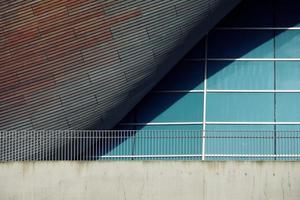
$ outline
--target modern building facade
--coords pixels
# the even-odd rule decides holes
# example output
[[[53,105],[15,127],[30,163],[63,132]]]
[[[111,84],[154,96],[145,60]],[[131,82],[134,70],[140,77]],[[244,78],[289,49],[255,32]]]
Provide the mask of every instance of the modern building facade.
[[[0,102],[0,156],[7,155],[9,159],[13,157],[24,159],[25,155],[39,154],[42,149],[51,152],[60,147],[61,142],[56,133],[48,130],[77,130],[110,129],[130,111],[136,104],[205,34],[233,8],[238,4],[240,0],[163,1],[145,1],[141,0],[113,1],[84,0],[84,1],[39,0],[37,1],[3,1],[0,5],[0,67],[1,71]],[[36,131],[45,130],[40,136],[38,142],[34,134],[30,130]],[[55,138],[53,143],[48,141]]]
[[[82,129],[110,129],[167,73],[205,34],[209,30],[237,4],[240,0],[158,1],[131,0],[125,1],[87,0],[81,1],[53,0],[35,1],[1,1],[0,6],[0,44],[1,88],[0,130],[59,130]]]
[[[119,125],[117,129],[156,130],[199,130],[204,136],[212,138],[207,139],[203,138],[202,143],[195,143],[191,139],[184,144],[194,149],[193,153],[200,154],[204,152],[209,155],[244,154],[283,154],[299,152],[299,133],[292,131],[299,131],[300,125],[300,36],[300,3],[295,0],[249,0],[243,2],[225,18],[200,42],[182,60]],[[162,146],[168,146],[168,141],[157,138],[158,144]],[[137,151],[147,152],[143,144],[137,144]],[[237,137],[228,141],[212,137],[224,137]],[[284,137],[295,137],[292,141]],[[162,132],[159,136],[163,137],[166,133]]]
[[[18,25],[34,20],[39,26],[32,28],[39,31],[38,35],[18,30],[16,36],[25,38],[19,45],[19,40],[3,40],[5,44],[13,45],[2,57],[4,82],[1,97],[3,101],[0,119],[1,130],[76,129],[106,129],[114,127],[118,130],[133,130],[135,134],[109,146],[109,151],[101,152],[101,156],[109,156],[133,154],[142,155],[157,155],[184,154],[182,145],[192,159],[286,159],[285,154],[293,155],[292,159],[300,159],[300,103],[300,13],[300,3],[296,0],[244,0],[229,14],[224,17],[240,1],[226,0],[200,1],[134,1],[114,2],[84,1],[70,4],[52,1],[33,2],[29,4],[23,3],[0,4],[1,8],[10,8],[8,13],[18,10],[11,22],[11,14],[3,15],[3,37]],[[108,30],[108,38],[104,41],[99,39]],[[155,133],[155,137],[146,138],[148,133]],[[50,38],[53,45],[43,44]],[[42,65],[39,58],[44,56],[46,60]],[[70,28],[71,39],[65,39]],[[22,60],[12,60],[16,49],[16,58]],[[98,31],[105,23],[105,30]],[[101,16],[97,15],[99,9],[103,12]],[[28,18],[23,16],[24,12],[28,14]],[[123,115],[130,113],[122,120]],[[34,56],[30,57],[31,50]]]

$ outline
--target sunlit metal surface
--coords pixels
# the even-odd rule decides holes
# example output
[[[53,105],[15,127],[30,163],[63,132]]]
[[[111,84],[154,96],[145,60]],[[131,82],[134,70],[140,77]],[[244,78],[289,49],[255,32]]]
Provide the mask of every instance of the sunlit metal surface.
[[[150,1],[139,0],[117,1],[98,1],[94,0],[74,1],[46,0],[36,1],[1,1],[0,10],[0,130],[81,129],[105,129],[112,128],[191,48],[197,42],[227,13],[237,4],[240,0]]]

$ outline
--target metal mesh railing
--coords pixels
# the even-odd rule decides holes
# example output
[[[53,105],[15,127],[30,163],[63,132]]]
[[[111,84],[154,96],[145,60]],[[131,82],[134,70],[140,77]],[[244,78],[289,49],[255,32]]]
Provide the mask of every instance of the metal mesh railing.
[[[300,131],[206,131],[205,134],[201,131],[187,130],[172,130],[168,131],[164,130],[146,131],[145,130],[133,131],[112,130],[106,131],[70,131],[0,131],[0,161],[48,160],[100,160],[115,159],[119,160],[150,159],[176,159],[199,160],[300,160]]]

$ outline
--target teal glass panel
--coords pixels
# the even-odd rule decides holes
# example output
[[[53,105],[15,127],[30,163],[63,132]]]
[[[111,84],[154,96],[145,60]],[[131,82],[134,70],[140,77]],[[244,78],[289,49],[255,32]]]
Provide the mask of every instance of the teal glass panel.
[[[300,155],[300,125],[277,125],[276,128],[277,132],[276,136],[276,153],[280,155],[290,155],[292,154],[293,156],[283,156],[276,158],[279,160],[300,160],[300,156],[295,157],[295,155]]]
[[[175,126],[148,126],[140,127],[141,130],[138,132],[135,138],[135,149],[134,153],[137,155],[154,155],[154,160],[156,155],[167,155],[163,158],[158,159],[182,159],[180,156],[176,157],[176,155],[190,155],[191,157],[183,159],[201,159],[202,143],[202,126],[198,125],[185,125],[179,126],[173,125]]]
[[[238,132],[241,133],[248,132],[256,134],[255,132],[259,132],[261,131],[265,132],[270,131],[274,131],[275,129],[274,125],[252,125],[254,124],[244,125],[230,124],[226,125],[222,124],[223,125],[216,125],[208,124],[206,125],[206,129],[209,133],[209,131],[225,131],[223,135],[225,136],[232,131]]]
[[[299,131],[300,133],[300,125],[276,125],[276,130],[279,131],[285,132],[286,131],[291,131],[295,132]]]
[[[274,89],[274,62],[258,61],[233,61],[235,62],[227,61],[209,61],[208,64],[208,72],[207,89],[222,89],[233,90],[246,89],[251,90],[270,89]]]
[[[125,132],[123,133],[118,134],[118,137],[112,138],[107,139],[103,144],[104,145],[100,147],[106,151],[106,152],[103,156],[105,157],[100,159],[105,159],[106,156],[108,160],[109,159],[114,159],[113,155],[114,156],[129,156],[133,155],[135,141],[134,134],[130,134]],[[128,157],[123,159],[132,159]],[[121,158],[114,158],[118,160]]]
[[[185,57],[187,59],[198,59],[205,58],[205,39],[202,40],[194,47],[193,48]]]
[[[150,93],[143,101],[138,107],[137,118],[137,122],[197,122],[202,121],[203,105],[203,93]]]
[[[275,16],[276,26],[281,27],[287,27],[300,26],[300,17],[299,13],[300,7],[300,1],[298,0],[276,0],[276,5]]]
[[[208,39],[209,37],[208,46],[208,57],[211,58],[274,58],[273,43],[273,31],[251,30],[215,30],[210,33]]]
[[[300,62],[290,61],[291,62],[285,61],[280,61],[276,62],[276,89],[283,90],[299,90],[300,88]]]
[[[227,16],[226,16],[218,26],[225,27],[272,27],[274,23],[273,20],[273,1],[271,0],[244,0]],[[252,16],[255,15],[255,17]]]
[[[139,125],[138,127],[137,125],[137,130],[141,130],[152,131],[150,130],[157,131],[161,130],[164,131],[170,131],[174,130],[185,131],[191,130],[196,131],[202,131],[202,125],[147,125],[143,126]]]
[[[183,61],[179,64],[173,69],[170,72],[157,86],[154,90],[199,90],[203,89],[204,71],[204,62],[202,61]]]
[[[277,58],[299,58],[300,56],[300,47],[299,49],[300,43],[300,30],[288,30],[284,31],[278,31],[276,32],[275,45],[275,54]]]
[[[138,130],[135,135],[134,132],[118,132],[114,138],[107,140],[105,144],[102,148],[109,150],[105,155],[105,156],[144,155],[172,155],[181,154],[192,155],[189,159],[199,159],[200,157],[195,157],[195,154],[201,154],[202,144],[202,125],[154,125],[148,126],[136,126],[137,130]],[[181,159],[178,157],[168,157],[159,159]],[[124,127],[123,130],[132,126],[119,126]],[[126,159],[132,159],[131,157]]]
[[[273,121],[274,117],[274,94],[264,93],[207,93],[207,121],[234,122],[252,122],[267,121],[265,122]]]
[[[300,121],[300,93],[277,93],[276,96],[276,117],[277,121],[282,122],[296,122]]]
[[[206,129],[205,150],[206,154],[210,154],[205,158],[208,160],[248,160],[259,160],[274,159],[269,157],[262,157],[248,156],[251,155],[274,155],[274,125],[207,125]],[[236,155],[236,157],[225,157],[226,154],[232,155]],[[208,156],[213,154],[224,155],[222,156]],[[242,155],[244,156],[237,156]]]

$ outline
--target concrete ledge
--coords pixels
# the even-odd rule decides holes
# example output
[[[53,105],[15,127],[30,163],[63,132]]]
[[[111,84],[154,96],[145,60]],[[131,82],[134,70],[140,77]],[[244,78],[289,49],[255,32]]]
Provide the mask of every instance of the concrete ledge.
[[[253,199],[258,200],[281,200],[286,199],[291,200],[300,198],[300,162],[215,162],[181,161],[110,161],[102,162],[33,162],[11,163],[0,163],[0,200],[6,200],[10,199],[19,200],[84,200],[88,199],[95,200],[118,200],[122,199],[135,200],[197,200],[201,199],[206,200],[248,200]]]

